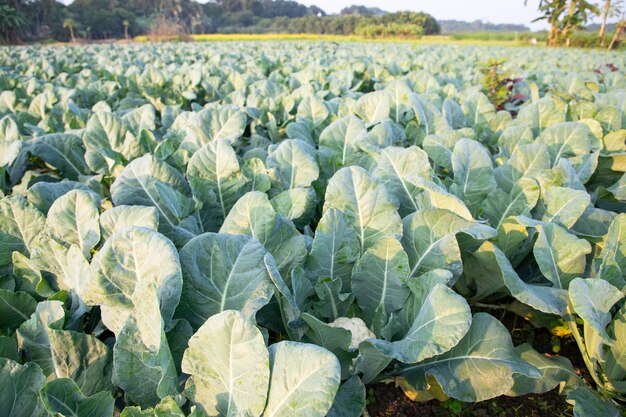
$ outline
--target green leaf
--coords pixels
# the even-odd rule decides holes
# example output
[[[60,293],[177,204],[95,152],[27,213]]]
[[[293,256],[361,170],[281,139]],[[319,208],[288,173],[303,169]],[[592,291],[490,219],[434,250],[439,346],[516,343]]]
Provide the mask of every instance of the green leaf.
[[[274,182],[278,189],[287,190],[302,187],[308,187],[319,178],[319,169],[315,157],[315,149],[309,144],[301,140],[295,139],[283,140],[275,149],[269,153],[265,163],[268,170],[272,173],[271,176],[274,177]]]
[[[342,383],[335,397],[333,405],[326,415],[328,417],[360,417],[366,404],[366,392],[365,387],[358,376],[355,375]]]
[[[55,414],[57,413],[65,417],[108,417],[113,414],[114,404],[114,399],[109,392],[101,392],[90,396],[86,396],[81,392],[79,387],[71,379],[65,378],[60,378],[48,382],[41,390],[41,398],[48,412]]]
[[[30,256],[30,250],[44,229],[45,216],[21,196],[11,196],[0,199],[0,268],[11,264],[12,256],[13,251],[17,251],[27,256]]]
[[[330,209],[334,208],[342,211],[347,221],[356,231],[362,254],[383,237],[400,238],[402,230],[402,223],[397,211],[397,205],[391,200],[382,184],[376,181],[362,168],[353,166],[349,168],[344,168],[337,172],[330,180],[326,192],[326,198],[323,210],[325,212]]]
[[[546,212],[543,217],[543,221],[555,223],[567,229],[571,228],[582,215],[585,210],[590,203],[590,197],[587,192],[564,187],[553,187],[548,188],[546,194],[543,198],[546,202]]]
[[[623,304],[613,320],[611,327],[612,332],[615,342],[610,346],[610,350],[607,355],[606,362],[604,366],[604,373],[611,381],[622,381],[626,376],[626,304]]]
[[[391,98],[386,91],[378,91],[372,92],[363,95],[357,100],[355,108],[355,113],[369,126],[376,124],[388,118],[391,110]]]
[[[68,246],[77,245],[81,250],[85,257],[89,257],[91,249],[100,241],[99,208],[91,195],[85,191],[79,190],[72,190],[62,196],[55,201],[50,208],[46,220],[46,230],[55,238]]]
[[[59,378],[69,378],[73,380],[81,391],[87,396],[92,395],[104,390],[111,390],[112,356],[108,347],[102,342],[92,335],[71,331],[50,329],[48,334],[55,376]]]
[[[461,232],[470,234],[475,233],[482,235],[485,239],[494,235],[493,230],[489,227],[468,221],[446,210],[420,210],[404,218],[404,234],[402,238],[402,244],[409,258],[410,272],[409,276],[414,277],[435,269],[446,269],[452,272],[456,279],[462,274],[461,250],[457,241],[457,234]]]
[[[18,344],[26,360],[35,363],[40,366],[46,376],[48,376],[54,373],[54,363],[50,344],[49,333],[50,328],[60,330],[64,324],[65,314],[61,301],[45,301],[38,304],[35,311],[29,319],[23,323],[17,331],[17,336]]]
[[[585,387],[581,387],[574,390],[567,395],[566,401],[573,405],[573,409],[574,417],[620,417],[621,413],[613,403],[607,400],[598,398],[591,390]]]
[[[292,269],[301,264],[306,256],[306,251],[304,239],[294,226],[292,222],[277,214],[270,203],[266,194],[258,192],[247,192],[235,205],[225,220],[220,232],[224,234],[249,235],[258,240],[275,258],[281,275],[289,276]]]
[[[515,183],[512,189],[508,194],[498,189],[494,190],[490,195],[483,203],[484,215],[495,229],[499,229],[502,224],[507,217],[521,215],[529,215],[531,210],[534,208],[539,198],[540,192],[539,186],[535,180],[527,177],[523,177]]]
[[[451,159],[454,176],[454,183],[449,190],[461,199],[472,209],[476,211],[481,202],[496,188],[496,183],[494,175],[493,166],[490,155],[486,148],[476,141],[469,139],[461,139],[454,147]]]
[[[242,193],[246,180],[243,175],[235,151],[227,140],[217,140],[209,143],[200,148],[191,158],[187,167],[186,175],[195,198],[202,202],[213,215],[219,216],[219,223],[225,219],[230,210]],[[211,202],[216,198],[216,203]]]
[[[371,323],[375,316],[381,316],[377,319],[385,323],[390,314],[402,307],[410,292],[404,282],[408,279],[409,271],[409,263],[408,258],[401,245],[396,239],[384,237],[366,251],[354,266],[351,283],[356,300],[364,315],[367,322]]]
[[[514,375],[515,382],[513,388],[505,395],[512,396],[516,396],[525,395],[533,393],[541,394],[549,391],[560,385],[569,388],[577,387],[583,383],[568,358],[561,356],[552,356],[540,354],[528,344],[522,344],[515,349],[521,358],[537,368],[541,372],[541,376],[537,378],[532,378],[522,374],[518,374]]]
[[[63,177],[72,180],[77,180],[81,176],[90,172],[84,158],[85,152],[81,139],[77,136],[64,133],[56,133],[36,138],[32,143],[28,151],[43,160],[54,168],[59,170]]]
[[[546,145],[553,166],[557,165],[560,158],[568,158],[599,151],[600,147],[599,141],[592,136],[590,130],[585,124],[576,122],[566,122],[547,127],[541,134],[537,140]]]
[[[298,415],[305,417],[324,417],[330,409],[340,384],[341,369],[337,358],[327,350],[314,345],[283,341],[270,346],[269,350],[271,374],[271,380],[266,408],[263,417],[293,417],[294,407],[298,409]]]
[[[189,341],[189,347],[185,352],[182,364],[182,371],[191,375],[186,385],[186,392],[192,402],[199,406],[209,415],[230,416],[260,416],[264,410],[269,383],[269,356],[261,332],[238,311],[224,311],[209,318]]]
[[[21,365],[12,360],[0,357],[0,415],[7,417],[42,417],[47,415],[39,398],[39,390],[44,386],[46,379],[40,367],[34,363],[28,363]]]
[[[421,149],[414,146],[408,148],[388,147],[384,149],[371,174],[386,185],[390,194],[400,202],[400,214],[405,216],[417,210],[419,206],[415,198],[421,190],[414,185],[413,178],[417,176],[429,180],[433,177],[433,171],[428,159],[428,155]]]
[[[34,312],[37,306],[37,302],[32,296],[25,292],[20,291],[16,292],[4,289],[0,289],[0,333],[4,334],[11,333],[17,329],[23,322],[27,321]]]
[[[459,343],[468,331],[472,320],[470,308],[464,299],[446,286],[441,284],[435,284],[427,293],[420,297],[418,311],[410,328],[400,341],[390,342],[376,339],[369,342],[383,354],[408,364],[421,362],[431,357],[445,353]],[[418,281],[415,285],[419,285]]]
[[[112,235],[94,257],[90,266],[89,280],[83,292],[84,301],[89,305],[97,305],[101,307],[103,324],[118,335],[128,318],[141,312],[137,305],[141,300],[141,290],[150,284],[156,285],[160,313],[166,325],[169,325],[180,296],[182,285],[182,276],[178,253],[172,243],[162,235],[150,229],[134,227],[130,227],[118,231]],[[155,350],[160,343],[152,337],[159,338],[159,332],[155,334],[152,330],[155,324],[152,317],[147,316],[146,322],[139,320],[136,324],[144,342]]]
[[[598,333],[605,343],[611,346],[615,341],[606,333],[606,327],[611,320],[610,308],[625,296],[621,291],[602,279],[591,279],[575,278],[570,282],[568,292],[570,301],[575,312],[584,320],[585,324]]]
[[[116,179],[111,186],[111,195],[114,205],[149,206],[156,207],[159,212],[159,231],[172,238],[176,238],[180,234],[187,236],[187,240],[193,236],[195,230],[185,230],[186,225],[182,222],[192,214],[196,207],[191,195],[191,191],[183,175],[164,162],[159,161],[148,154],[131,162]]]
[[[474,315],[470,329],[460,342],[453,348],[447,352],[421,363],[403,368],[401,373],[409,382],[420,390],[428,389],[427,377],[432,375],[447,395],[462,401],[471,402],[483,401],[506,393],[514,386],[514,374],[521,374],[532,377],[537,377],[541,375],[539,370],[521,359],[514,349],[507,329],[496,319],[486,313],[478,313]]]
[[[559,226],[551,223],[544,223],[536,226],[539,235],[534,246],[533,251],[535,259],[542,273],[556,288],[563,289],[567,289],[571,280],[584,274],[586,263],[586,255],[591,252],[591,246],[587,241],[580,239],[569,233]]]
[[[131,226],[146,228],[157,231],[159,222],[158,211],[155,207],[133,206],[123,206],[113,207],[103,212],[100,218],[100,224],[103,242],[107,240],[118,231]]]
[[[359,241],[356,232],[346,219],[342,211],[335,209],[328,209],[324,213],[317,227],[309,256],[307,260],[306,269],[311,277],[329,277],[333,279],[339,278],[345,288],[350,288],[350,279],[354,263],[358,260],[360,253]]]
[[[186,319],[197,330],[208,318],[225,310],[237,310],[249,319],[254,319],[256,312],[270,300],[272,293],[270,281],[263,261],[266,251],[257,240],[248,236],[210,233],[206,233],[191,240],[180,252],[183,276],[183,286],[180,304],[175,315]]]

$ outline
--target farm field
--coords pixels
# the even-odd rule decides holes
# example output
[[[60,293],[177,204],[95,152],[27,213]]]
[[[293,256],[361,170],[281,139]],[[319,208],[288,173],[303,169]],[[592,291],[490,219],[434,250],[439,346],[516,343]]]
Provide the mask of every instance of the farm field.
[[[0,417],[75,416],[79,417],[148,416],[343,417],[409,415],[462,415],[618,417],[626,410],[626,53],[589,50],[343,42],[217,42],[0,48]]]

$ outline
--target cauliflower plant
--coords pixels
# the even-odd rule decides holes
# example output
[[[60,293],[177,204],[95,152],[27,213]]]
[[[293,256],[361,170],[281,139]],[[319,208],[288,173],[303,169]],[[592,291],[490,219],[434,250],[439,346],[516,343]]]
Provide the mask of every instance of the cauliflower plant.
[[[350,331],[352,336],[351,340],[350,349],[357,349],[360,343],[365,340],[376,337],[374,333],[368,328],[362,319],[358,318],[339,317],[331,323],[329,323],[329,326],[338,328],[342,328]]]

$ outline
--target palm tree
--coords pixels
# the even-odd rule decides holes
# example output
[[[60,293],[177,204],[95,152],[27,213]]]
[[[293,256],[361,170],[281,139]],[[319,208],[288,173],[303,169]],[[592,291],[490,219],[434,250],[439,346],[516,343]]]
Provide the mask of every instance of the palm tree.
[[[602,45],[604,42],[604,37],[606,29],[606,25],[608,16],[611,9],[611,0],[606,0],[604,9],[603,14],[602,22],[599,34],[599,38],[601,39]]]
[[[73,19],[69,18],[63,21],[63,28],[65,28],[69,30],[70,34],[70,39],[73,44],[75,41],[74,31],[75,23]]]

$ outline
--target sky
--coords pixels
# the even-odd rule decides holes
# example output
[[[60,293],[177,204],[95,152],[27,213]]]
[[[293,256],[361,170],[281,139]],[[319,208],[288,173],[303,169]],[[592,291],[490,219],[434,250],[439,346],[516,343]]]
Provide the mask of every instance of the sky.
[[[524,6],[524,0],[312,0],[297,0],[301,3],[308,5],[315,5],[330,13],[337,13],[343,8],[355,4],[360,4],[370,7],[378,7],[384,10],[393,12],[402,10],[423,11],[433,15],[436,19],[445,20],[452,19],[466,21],[482,20],[494,23],[517,23],[524,24],[535,30],[546,28],[546,24],[542,22],[531,24],[532,20],[538,17],[538,6],[539,0],[529,0],[528,5]]]

